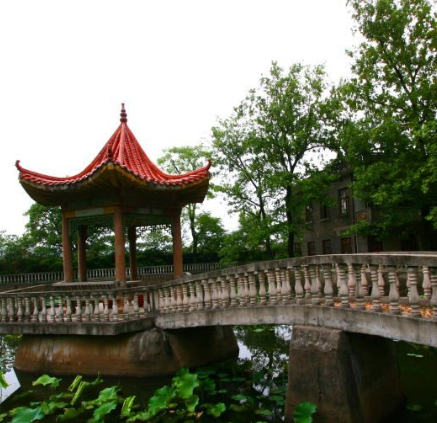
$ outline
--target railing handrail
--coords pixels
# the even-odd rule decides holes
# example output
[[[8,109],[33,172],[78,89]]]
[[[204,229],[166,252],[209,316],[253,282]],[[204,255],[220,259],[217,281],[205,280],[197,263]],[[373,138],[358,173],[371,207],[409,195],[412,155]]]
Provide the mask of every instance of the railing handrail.
[[[45,283],[49,283],[63,280],[64,276],[63,271],[49,271],[45,272],[37,272],[0,275],[0,284],[12,284]],[[233,264],[224,265],[219,262],[209,262],[207,263],[187,263],[183,265],[184,272],[194,272],[216,270]],[[168,264],[164,265],[148,266],[138,267],[138,275],[141,276],[169,274],[173,273],[173,264]],[[100,268],[98,269],[87,269],[87,275],[89,279],[111,277],[115,276],[115,268]],[[126,267],[126,275],[130,277],[130,269]],[[77,278],[77,274],[75,272],[75,278]]]

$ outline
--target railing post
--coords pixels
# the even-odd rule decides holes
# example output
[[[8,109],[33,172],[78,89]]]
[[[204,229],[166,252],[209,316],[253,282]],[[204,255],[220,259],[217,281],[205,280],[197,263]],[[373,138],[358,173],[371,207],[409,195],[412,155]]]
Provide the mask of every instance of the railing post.
[[[433,321],[437,322],[437,278],[436,269],[432,269],[433,271],[431,275],[431,282],[432,290],[431,303],[433,315],[432,316]]]
[[[322,271],[325,283],[324,286],[325,306],[332,306],[333,304],[333,287],[332,283],[331,266],[330,264],[326,264],[322,265]]]
[[[319,288],[316,277],[316,272],[315,265],[309,265],[308,268],[309,277],[311,282],[311,304],[315,306],[320,304],[319,292]]]
[[[311,283],[310,276],[309,272],[308,265],[305,265],[301,267],[303,267],[304,277],[305,284],[304,282],[305,298],[311,299]]]
[[[338,275],[340,287],[339,291],[339,295],[341,300],[341,307],[344,308],[348,308],[350,307],[349,300],[349,290],[348,285],[346,281],[346,275],[345,271],[346,269],[346,265],[344,264],[338,264]]]
[[[294,266],[295,285],[295,289],[294,289],[296,296],[296,303],[298,304],[302,304],[305,302],[304,297],[304,289],[302,283],[302,275],[300,270],[300,266]]]
[[[432,295],[431,293],[432,289],[430,277],[429,267],[425,266],[422,267],[423,279],[423,283],[422,283],[424,295],[425,300],[430,300]]]
[[[417,286],[417,276],[416,269],[413,267],[409,266],[407,270],[409,275],[410,282],[409,303],[410,301],[411,311],[411,316],[414,317],[419,317],[421,316],[419,306],[419,296]]]
[[[372,286],[371,294],[373,309],[373,311],[377,312],[381,312],[382,310],[380,300],[381,295],[381,291],[378,283],[379,279],[378,265],[372,265],[372,264],[368,267],[370,267],[370,271]]]
[[[387,268],[390,287],[389,295],[390,307],[389,305],[390,313],[395,315],[399,314],[399,294],[397,286],[396,267],[394,266],[388,266]]]

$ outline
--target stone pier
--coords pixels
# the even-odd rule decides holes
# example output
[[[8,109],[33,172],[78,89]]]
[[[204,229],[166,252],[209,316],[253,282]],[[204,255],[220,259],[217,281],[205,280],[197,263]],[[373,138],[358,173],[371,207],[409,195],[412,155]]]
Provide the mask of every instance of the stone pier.
[[[224,360],[238,356],[238,346],[231,327],[217,327],[197,328],[166,331],[156,328],[140,332],[110,336],[52,335],[23,335],[17,352],[14,366],[17,370],[39,374],[46,373],[53,375],[86,375],[93,376],[99,373],[103,376],[148,377],[171,375],[182,367],[192,368]]]
[[[299,402],[308,401],[315,403],[318,409],[315,420],[319,423],[379,423],[392,414],[403,401],[403,396],[400,390],[397,362],[394,352],[393,341],[374,336],[354,334],[332,329],[302,326],[295,326],[290,346],[289,367],[289,380],[286,404],[286,422],[291,423],[294,409]]]

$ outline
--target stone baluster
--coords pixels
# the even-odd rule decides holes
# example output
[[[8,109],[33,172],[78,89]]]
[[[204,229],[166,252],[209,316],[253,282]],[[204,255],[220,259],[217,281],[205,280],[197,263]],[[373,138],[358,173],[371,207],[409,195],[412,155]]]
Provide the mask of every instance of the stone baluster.
[[[396,279],[396,267],[394,266],[387,266],[389,282],[390,287],[389,296],[390,306],[389,304],[390,313],[395,315],[399,314],[399,292],[397,286]]]
[[[249,272],[248,276],[249,292],[249,302],[251,306],[255,306],[257,301],[256,279],[254,272]]]
[[[123,320],[129,320],[129,299],[128,294],[124,293],[122,294],[123,302]]]
[[[94,308],[92,310],[92,317],[93,321],[99,322],[100,320],[100,294],[98,293],[94,295],[96,296],[92,296],[91,299],[94,304]],[[91,305],[92,308],[92,303]]]
[[[41,322],[47,322],[47,313],[46,302],[46,298],[43,296],[40,297],[42,307],[41,308]]]
[[[195,283],[196,291],[197,309],[199,310],[203,310],[204,308],[204,299],[203,292],[202,281],[201,280],[197,280]]]
[[[12,298],[8,298],[7,301],[7,307],[8,321],[11,322],[15,320],[15,313],[13,300]]]
[[[378,266],[376,265],[370,265],[370,274],[372,285],[371,295],[373,308],[373,311],[378,312],[382,312],[380,297],[381,297],[381,293],[380,288],[378,282],[379,278],[378,271]]]
[[[431,300],[431,305],[433,314],[432,317],[433,321],[437,322],[437,278],[436,269],[433,269],[433,271],[430,278],[431,280],[432,293]]]
[[[159,290],[158,288],[158,293],[159,309],[161,313],[167,313],[167,304],[166,293],[165,288],[160,288]]]
[[[58,297],[58,308],[56,314],[56,321],[63,322],[64,320],[64,314],[63,301],[63,297],[62,295]]]
[[[340,286],[339,290],[339,294],[341,301],[341,307],[344,308],[348,308],[350,307],[349,300],[349,290],[348,283],[346,279],[346,270],[347,266],[344,264],[338,264],[338,275]]]
[[[266,305],[267,303],[266,281],[266,276],[265,272],[261,271],[258,274],[259,288],[259,292],[260,300],[259,305]]]
[[[188,288],[187,284],[183,284],[181,288],[182,292],[182,311],[184,312],[188,312],[189,310],[190,304],[190,300],[188,296]]]
[[[48,320],[51,324],[52,323],[55,321],[55,308],[54,297],[52,296],[49,297],[50,307],[49,316]]]
[[[182,286],[179,285],[175,287],[176,299],[176,311],[179,312],[183,312],[184,308],[183,297],[183,293]]]
[[[333,286],[331,270],[331,265],[329,264],[324,264],[321,269],[323,274],[324,282],[324,288],[325,306],[332,306],[333,304]]]
[[[309,278],[311,282],[311,301],[312,305],[319,305],[320,303],[319,293],[319,289],[316,278],[316,269],[314,265],[309,265],[308,268]]]
[[[171,293],[170,288],[163,288],[162,290],[162,294],[163,302],[164,306],[163,309],[160,309],[160,312],[165,313],[170,313],[171,311]],[[158,298],[159,296],[159,289],[158,291]],[[152,296],[151,299],[152,301]]]
[[[111,294],[110,299],[112,302],[112,320],[114,321],[118,321],[118,307],[116,293],[115,295]]]
[[[368,296],[369,294],[369,286],[366,269],[366,265],[363,264],[361,267],[361,279],[361,288],[363,292],[363,296]]]
[[[305,302],[304,297],[304,289],[302,283],[302,276],[300,268],[300,266],[296,266],[294,267],[295,285],[295,289],[294,289],[296,296],[296,303],[298,304],[302,304]]]
[[[212,308],[215,309],[219,308],[220,306],[220,293],[218,287],[217,278],[213,278],[211,279],[210,280],[210,284],[212,295]]]
[[[188,284],[189,298],[189,312],[197,310],[197,306],[196,289],[196,282],[192,282]]]
[[[356,295],[357,282],[356,278],[355,267],[353,264],[348,264],[348,279],[347,286],[348,284],[349,297],[354,298]]]
[[[16,297],[17,309],[17,318],[18,322],[23,322],[24,318],[24,315],[22,298],[18,297],[17,299]]]
[[[88,295],[86,295],[85,298],[85,307],[84,312],[82,316],[82,321],[87,322],[89,322],[91,318],[90,299]]]
[[[7,300],[4,298],[2,298],[1,301],[1,320],[2,322],[6,322],[7,320]]]
[[[230,298],[230,307],[234,307],[238,306],[237,295],[237,288],[236,284],[235,275],[230,275],[228,276],[229,280]]]
[[[420,317],[421,315],[419,305],[419,295],[417,285],[417,275],[415,267],[408,266],[407,271],[409,275],[410,283],[409,301],[411,308],[411,317]]]
[[[311,299],[311,282],[309,270],[307,265],[305,265],[301,267],[303,267],[304,277],[305,284],[304,282],[305,298]]]
[[[275,271],[271,269],[270,269],[265,272],[267,272],[268,290],[268,302],[271,306],[277,304],[277,295],[276,284]]]
[[[30,309],[31,305],[31,297],[30,299],[27,295],[24,300],[25,305],[24,318],[25,321],[28,322],[30,321],[30,317],[31,313]]]
[[[103,313],[102,320],[106,322],[109,321],[109,304],[108,295],[103,295]]]
[[[133,304],[133,318],[137,319],[138,317],[139,319],[139,296],[138,292],[136,292],[134,293]]]
[[[177,300],[175,296],[176,295],[175,288],[176,287],[171,286],[168,288],[169,292],[169,309],[170,313],[172,313],[176,312],[177,309],[176,304]]]
[[[39,312],[38,302],[38,298],[36,297],[34,297],[32,298],[33,302],[33,312],[31,318],[31,322],[35,323],[38,322]]]
[[[385,296],[385,282],[384,275],[383,273],[384,269],[383,265],[379,265],[378,268],[378,286],[380,290],[380,296],[383,297]]]
[[[67,295],[66,298],[66,311],[64,321],[67,322],[72,322],[72,310],[71,299],[69,295]]]
[[[208,282],[206,279],[202,279],[202,284],[204,292],[204,309],[211,309],[211,293]]]
[[[282,303],[282,284],[281,269],[277,268],[275,268],[275,272],[276,290],[276,299],[277,303]]]
[[[290,274],[290,270],[287,268],[283,269],[282,270],[281,275],[282,279],[282,283],[281,294],[283,304],[289,304],[291,301],[291,291]]]
[[[80,296],[76,296],[76,307],[75,311],[76,319],[77,322],[81,322],[82,320],[82,311],[81,302],[81,298]]]
[[[424,298],[425,300],[429,300],[431,299],[432,291],[429,268],[428,266],[423,266],[422,269],[423,276],[423,280],[422,287],[423,285]]]
[[[223,298],[222,299],[222,306],[225,308],[229,308],[231,299],[230,296],[230,286],[228,278],[222,275],[221,280],[221,290]]]
[[[244,284],[243,294],[245,299],[245,303],[246,305],[250,304],[249,289],[249,284],[248,275],[249,274],[245,273],[243,278]]]
[[[240,307],[241,307],[245,306],[246,302],[245,294],[244,275],[242,274],[238,274],[237,277],[238,297],[238,303]]]
[[[358,310],[364,310],[365,308],[365,296],[364,292],[365,292],[362,285],[362,281],[361,277],[363,273],[362,271],[362,267],[364,267],[360,264],[352,264],[352,269],[351,269],[354,275],[355,283],[355,293],[356,305]]]

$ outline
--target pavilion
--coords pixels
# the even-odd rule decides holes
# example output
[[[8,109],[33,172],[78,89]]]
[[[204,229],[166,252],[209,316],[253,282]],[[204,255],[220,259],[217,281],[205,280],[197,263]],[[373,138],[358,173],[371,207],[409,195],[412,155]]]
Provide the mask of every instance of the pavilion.
[[[115,278],[123,287],[126,283],[125,234],[127,232],[129,243],[130,280],[138,278],[136,248],[137,228],[142,226],[161,225],[171,225],[173,242],[173,269],[175,278],[183,275],[182,245],[180,216],[182,209],[186,204],[203,202],[208,189],[210,174],[210,162],[204,167],[188,173],[179,175],[169,175],[160,170],[148,157],[127,125],[127,114],[122,103],[120,125],[92,162],[81,172],[74,176],[58,177],[50,176],[24,169],[17,160],[16,166],[19,171],[19,181],[30,197],[38,203],[48,206],[60,206],[62,211],[62,231],[64,282],[74,282],[74,275],[72,257],[72,237],[77,233],[78,275],[79,282],[87,282],[86,255],[87,229],[93,226],[112,228],[115,234]]]

